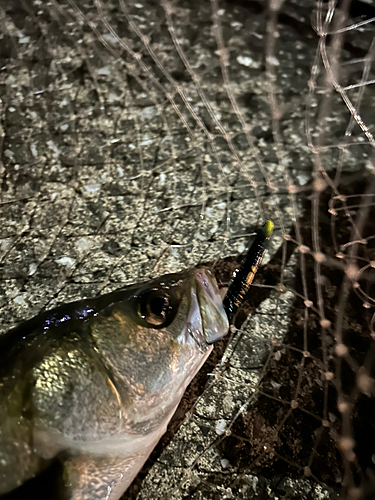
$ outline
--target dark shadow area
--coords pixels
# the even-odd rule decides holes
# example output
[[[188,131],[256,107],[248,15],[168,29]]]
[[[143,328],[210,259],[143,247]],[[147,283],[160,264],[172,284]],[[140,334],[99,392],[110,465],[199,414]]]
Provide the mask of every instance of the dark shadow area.
[[[61,493],[61,485],[63,468],[58,460],[56,460],[44,471],[34,478],[28,481],[14,491],[0,497],[3,500],[63,500]]]

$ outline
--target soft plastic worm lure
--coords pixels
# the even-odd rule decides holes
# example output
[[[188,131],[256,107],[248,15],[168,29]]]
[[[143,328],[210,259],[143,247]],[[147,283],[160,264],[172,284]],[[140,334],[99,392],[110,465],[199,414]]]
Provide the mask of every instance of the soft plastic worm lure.
[[[234,273],[226,295],[223,301],[224,308],[230,321],[240,306],[252,283],[256,273],[258,271],[266,249],[267,243],[273,233],[274,225],[272,221],[268,220],[257,232],[255,239],[250,247],[246,256],[239,268]]]

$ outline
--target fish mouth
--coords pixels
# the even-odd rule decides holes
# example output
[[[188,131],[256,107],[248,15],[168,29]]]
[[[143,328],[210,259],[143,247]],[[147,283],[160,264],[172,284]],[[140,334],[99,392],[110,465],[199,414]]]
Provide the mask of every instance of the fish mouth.
[[[192,307],[187,330],[191,337],[198,346],[201,351],[205,351],[215,342],[227,334],[229,327],[228,317],[224,309],[218,287],[215,279],[209,270],[205,268],[199,268],[194,271],[193,277],[194,285],[192,288]]]

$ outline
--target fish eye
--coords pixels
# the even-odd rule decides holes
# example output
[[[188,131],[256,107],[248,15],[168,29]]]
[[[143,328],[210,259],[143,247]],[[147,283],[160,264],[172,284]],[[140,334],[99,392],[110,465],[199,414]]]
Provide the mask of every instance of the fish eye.
[[[138,305],[138,316],[147,322],[148,325],[155,328],[165,326],[167,322],[170,322],[173,309],[169,296],[164,292],[155,290],[141,296]]]

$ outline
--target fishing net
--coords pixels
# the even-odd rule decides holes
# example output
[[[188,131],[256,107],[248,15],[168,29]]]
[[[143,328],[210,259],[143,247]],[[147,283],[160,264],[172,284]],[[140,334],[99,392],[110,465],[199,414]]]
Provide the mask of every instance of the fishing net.
[[[227,338],[221,342],[188,390],[164,437],[123,499],[180,499],[341,498],[349,499],[372,498],[375,493],[374,312],[375,223],[374,196],[374,32],[375,4],[371,1],[312,1],[124,0],[1,0],[0,5],[1,190],[0,207],[1,228],[0,321],[3,330],[58,304],[115,290],[121,286],[202,263],[212,268],[221,286],[226,286],[259,225],[271,217],[276,228],[263,265]]]

